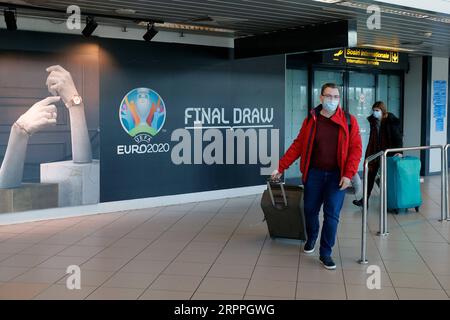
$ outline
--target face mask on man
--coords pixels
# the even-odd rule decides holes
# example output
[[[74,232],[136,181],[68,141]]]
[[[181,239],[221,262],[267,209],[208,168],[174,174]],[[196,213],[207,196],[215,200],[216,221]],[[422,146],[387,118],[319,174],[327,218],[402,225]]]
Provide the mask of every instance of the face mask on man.
[[[373,116],[377,119],[381,119],[382,117],[382,112],[380,110],[377,110],[373,111]]]
[[[325,98],[323,102],[323,107],[328,113],[332,113],[335,112],[339,104],[339,100],[334,100]]]

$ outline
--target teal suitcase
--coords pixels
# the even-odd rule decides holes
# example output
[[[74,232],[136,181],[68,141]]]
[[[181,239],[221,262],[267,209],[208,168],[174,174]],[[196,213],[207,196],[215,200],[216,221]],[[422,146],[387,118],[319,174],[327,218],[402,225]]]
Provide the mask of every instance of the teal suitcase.
[[[418,212],[422,202],[420,183],[420,175],[421,163],[419,158],[407,156],[405,157],[399,157],[395,156],[387,158],[387,209],[396,213],[404,211],[407,212],[409,208],[415,208],[416,212]]]

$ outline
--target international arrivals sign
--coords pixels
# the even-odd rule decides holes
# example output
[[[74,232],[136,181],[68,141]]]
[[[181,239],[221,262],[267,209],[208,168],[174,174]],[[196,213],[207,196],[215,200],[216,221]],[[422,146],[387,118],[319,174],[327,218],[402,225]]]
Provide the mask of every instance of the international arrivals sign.
[[[323,63],[351,66],[357,66],[378,68],[387,69],[405,69],[407,66],[407,57],[405,54],[394,51],[382,50],[377,50],[365,48],[343,48],[335,50],[330,50],[323,53]]]

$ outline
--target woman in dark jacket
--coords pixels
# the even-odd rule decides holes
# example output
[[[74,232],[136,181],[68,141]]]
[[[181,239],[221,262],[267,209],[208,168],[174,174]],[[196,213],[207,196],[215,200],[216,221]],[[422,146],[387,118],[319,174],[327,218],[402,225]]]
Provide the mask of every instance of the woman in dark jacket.
[[[365,156],[366,158],[383,150],[394,148],[403,148],[403,139],[400,121],[395,115],[387,111],[387,109],[384,103],[379,101],[372,106],[372,114],[367,118],[370,124],[370,134]],[[380,166],[379,158],[369,163],[368,182],[368,196],[369,198],[373,188],[376,176]],[[358,206],[363,206],[363,199],[359,200],[354,200],[353,203]],[[397,155],[401,156],[401,152],[394,155]],[[392,154],[387,155],[392,157]]]

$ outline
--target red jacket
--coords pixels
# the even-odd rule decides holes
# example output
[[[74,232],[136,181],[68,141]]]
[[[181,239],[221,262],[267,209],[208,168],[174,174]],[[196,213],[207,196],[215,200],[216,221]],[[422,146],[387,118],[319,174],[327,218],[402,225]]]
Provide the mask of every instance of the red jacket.
[[[338,139],[338,151],[337,158],[342,177],[346,177],[350,179],[357,173],[362,154],[362,144],[359,127],[356,118],[351,115],[351,131],[349,135],[347,119],[344,111],[339,107],[334,115],[330,118],[333,122],[337,123],[340,127]],[[300,170],[303,174],[302,179],[304,183],[306,182],[313,146],[318,115],[323,107],[320,105],[311,111],[311,116],[306,118],[303,123],[299,133],[297,137],[286,152],[284,156],[280,159],[278,171],[282,174],[296,159],[301,158],[300,165]]]

